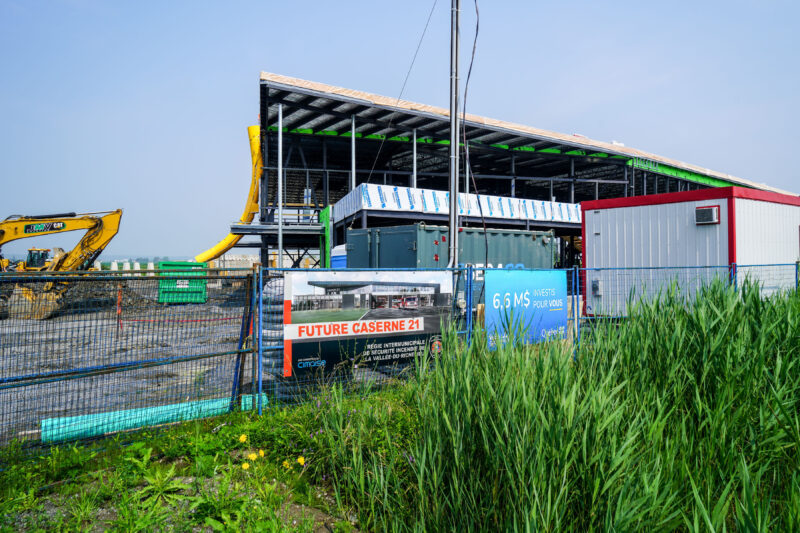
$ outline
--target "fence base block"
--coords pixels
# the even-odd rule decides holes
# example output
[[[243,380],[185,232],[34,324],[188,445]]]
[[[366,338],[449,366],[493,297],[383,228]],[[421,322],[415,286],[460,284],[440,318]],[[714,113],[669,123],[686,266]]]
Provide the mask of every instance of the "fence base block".
[[[225,414],[230,410],[230,397],[205,400],[160,406],[67,417],[45,419],[41,420],[41,442],[48,444],[100,436],[107,434],[170,423],[192,420]],[[243,395],[241,399],[241,410],[253,410],[257,398],[252,395]],[[262,405],[267,406],[267,396],[262,394]]]

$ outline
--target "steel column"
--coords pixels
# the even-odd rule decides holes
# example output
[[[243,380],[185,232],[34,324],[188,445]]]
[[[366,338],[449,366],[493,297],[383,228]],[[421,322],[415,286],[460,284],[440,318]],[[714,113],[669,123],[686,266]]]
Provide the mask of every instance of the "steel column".
[[[356,185],[356,136],[355,115],[351,115],[351,163],[350,186],[350,190],[355,189]]]
[[[575,173],[574,158],[570,158],[569,163],[570,161],[569,175],[570,179],[569,200],[570,203],[575,203],[574,198],[575,200],[575,183],[574,179],[575,177]]]
[[[283,206],[284,202],[283,195],[283,183],[284,179],[283,160],[283,119],[282,104],[278,104],[278,137],[277,141],[278,145],[277,166],[277,195],[278,217],[278,235],[277,258],[277,267],[282,269],[283,245]]]
[[[268,131],[265,126],[266,120],[261,122],[260,138],[261,136],[262,167],[260,177],[259,202],[259,219],[262,224],[267,224],[269,217],[269,204],[268,200],[269,192],[269,184],[268,180],[269,174],[269,140]],[[260,260],[262,265],[268,265],[269,255],[269,248],[267,236],[263,235],[260,240]]]
[[[623,171],[623,181],[625,182],[624,197],[625,197],[629,196],[629,192],[630,184],[628,173],[628,168],[624,166]]]
[[[511,175],[512,173],[511,182],[511,197],[516,197],[516,157],[512,154],[511,161]]]
[[[414,127],[412,134],[412,171],[411,188],[417,188],[417,131]]]
[[[324,206],[326,207],[330,205],[329,188],[329,173],[327,169],[327,141],[323,137],[322,141],[323,155],[323,190]]]

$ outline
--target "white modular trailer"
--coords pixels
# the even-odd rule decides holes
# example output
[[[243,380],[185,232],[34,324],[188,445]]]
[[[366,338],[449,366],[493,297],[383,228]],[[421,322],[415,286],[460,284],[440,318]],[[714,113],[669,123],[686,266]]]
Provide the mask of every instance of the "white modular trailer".
[[[800,197],[737,187],[727,187],[683,192],[583,202],[582,230],[585,308],[587,315],[624,315],[629,298],[653,297],[675,281],[690,296],[702,285],[717,277],[741,285],[747,279],[759,282],[765,295],[797,285],[797,262],[800,258]]]
[[[333,206],[333,222],[340,221],[362,210],[373,211],[413,212],[449,215],[449,193],[445,191],[376,184],[360,184]],[[483,217],[489,219],[524,220],[541,223],[552,222],[581,223],[581,212],[579,204],[565,203],[507,197],[459,193],[458,206],[460,215],[471,217]]]

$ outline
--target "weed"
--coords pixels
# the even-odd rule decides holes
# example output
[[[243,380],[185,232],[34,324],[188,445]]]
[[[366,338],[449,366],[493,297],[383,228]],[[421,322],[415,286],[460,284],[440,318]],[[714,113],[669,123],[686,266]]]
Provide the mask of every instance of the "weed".
[[[175,479],[175,465],[165,467],[158,465],[154,465],[144,477],[147,485],[137,492],[137,496],[145,505],[162,504],[174,505],[186,499],[180,492],[190,490],[189,486]]]
[[[70,524],[79,530],[88,529],[91,523],[97,508],[97,492],[87,491],[70,498],[66,506],[67,513],[70,519]]]
[[[110,524],[110,528],[115,531],[154,531],[161,530],[167,522],[169,515],[169,509],[164,506],[159,502],[151,505],[144,505],[136,496],[130,495],[123,495],[116,508],[117,518]]]

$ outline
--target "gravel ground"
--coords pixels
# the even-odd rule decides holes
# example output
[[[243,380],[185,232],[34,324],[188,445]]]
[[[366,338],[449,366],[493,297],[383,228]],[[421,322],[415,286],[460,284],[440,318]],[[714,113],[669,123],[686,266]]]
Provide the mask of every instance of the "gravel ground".
[[[9,318],[0,320],[0,443],[16,437],[38,438],[40,419],[80,415],[224,397],[231,392],[235,355],[204,358],[179,363],[118,371],[122,367],[165,358],[208,355],[236,350],[247,296],[243,288],[230,286],[208,290],[208,303],[202,304],[169,305],[157,303],[157,280],[131,280],[121,287],[115,282],[94,282],[69,291],[62,310],[55,317],[45,320],[28,320]],[[9,388],[13,383],[25,386]]]

